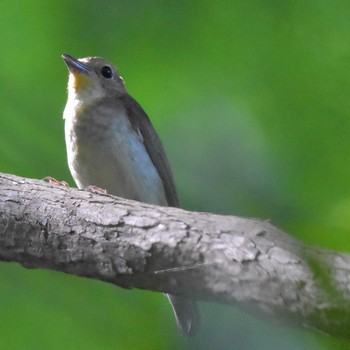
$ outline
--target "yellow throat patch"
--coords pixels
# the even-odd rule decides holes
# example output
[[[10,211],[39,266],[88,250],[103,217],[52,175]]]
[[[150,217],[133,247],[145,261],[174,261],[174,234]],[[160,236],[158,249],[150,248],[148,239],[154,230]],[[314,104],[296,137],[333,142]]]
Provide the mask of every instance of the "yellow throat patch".
[[[74,72],[73,75],[74,79],[73,80],[73,87],[76,91],[80,91],[84,89],[90,85],[91,83],[91,79],[87,74],[78,72]]]

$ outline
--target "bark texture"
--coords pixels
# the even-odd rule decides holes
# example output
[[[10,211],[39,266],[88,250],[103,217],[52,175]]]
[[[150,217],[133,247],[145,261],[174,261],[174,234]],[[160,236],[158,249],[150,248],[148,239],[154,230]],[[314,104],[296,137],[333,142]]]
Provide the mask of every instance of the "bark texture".
[[[175,208],[153,206],[108,195],[95,194],[77,189],[51,185],[42,181],[28,179],[6,174],[0,174],[0,260],[17,262],[28,268],[46,268],[109,282],[121,287],[146,289],[236,305],[254,314],[295,325],[318,329],[330,334],[350,337],[350,255],[305,245],[275,227],[271,223],[262,220],[187,211]]]

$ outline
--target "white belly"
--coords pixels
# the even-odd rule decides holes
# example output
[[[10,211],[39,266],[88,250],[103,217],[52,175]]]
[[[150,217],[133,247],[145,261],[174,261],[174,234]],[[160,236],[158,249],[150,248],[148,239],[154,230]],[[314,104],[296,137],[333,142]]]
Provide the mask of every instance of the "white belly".
[[[88,117],[84,122],[77,123],[65,113],[65,131],[68,161],[69,168],[78,188],[84,188],[90,185],[94,185],[106,189],[108,193],[127,198],[149,203],[166,206],[167,202],[165,196],[163,184],[139,136],[136,134],[126,116],[120,116],[109,122],[107,127],[100,123],[94,132],[94,125],[89,125]]]

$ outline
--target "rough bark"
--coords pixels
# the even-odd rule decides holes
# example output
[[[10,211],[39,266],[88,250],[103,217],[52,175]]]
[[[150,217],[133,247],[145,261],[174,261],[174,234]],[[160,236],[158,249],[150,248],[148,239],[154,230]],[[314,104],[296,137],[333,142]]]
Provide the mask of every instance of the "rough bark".
[[[317,329],[335,335],[349,336],[350,314],[350,255],[305,245],[263,220],[185,211],[180,209],[154,206],[106,195],[97,194],[6,174],[0,174],[0,261],[17,262],[26,267],[52,269],[81,276],[103,280],[125,288],[138,288],[183,295],[198,299],[216,301],[239,306],[250,312],[268,318]]]

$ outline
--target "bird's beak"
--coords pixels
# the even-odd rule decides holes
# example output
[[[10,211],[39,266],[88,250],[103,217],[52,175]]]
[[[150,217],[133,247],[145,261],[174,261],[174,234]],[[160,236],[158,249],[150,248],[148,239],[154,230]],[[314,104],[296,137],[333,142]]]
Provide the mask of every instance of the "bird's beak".
[[[67,54],[63,54],[62,57],[66,64],[70,73],[74,74],[73,75],[77,73],[88,73],[90,70],[87,66],[78,60],[71,56]]]
[[[70,73],[68,88],[72,88],[77,92],[82,91],[91,85],[92,81],[89,73],[92,70],[83,63],[77,59],[67,54],[63,54],[62,57],[64,61],[67,66]]]

